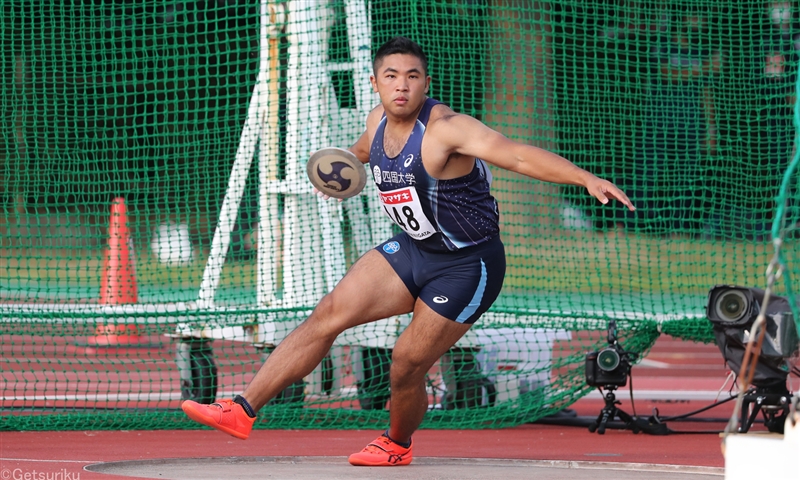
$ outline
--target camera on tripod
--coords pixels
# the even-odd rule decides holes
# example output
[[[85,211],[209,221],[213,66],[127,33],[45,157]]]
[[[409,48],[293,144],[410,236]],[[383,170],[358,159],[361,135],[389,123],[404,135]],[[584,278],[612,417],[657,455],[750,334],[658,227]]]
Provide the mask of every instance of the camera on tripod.
[[[608,346],[601,350],[588,353],[585,358],[585,374],[587,385],[596,387],[619,386],[625,386],[633,364],[638,356],[634,353],[624,350],[618,343],[616,331],[616,322],[612,319],[609,323],[607,336]]]
[[[721,284],[710,288],[705,314],[711,324],[716,343],[726,363],[735,374],[741,372],[751,335],[758,335],[753,327],[760,314],[764,313],[763,339],[752,373],[751,388],[743,394],[739,433],[747,433],[760,411],[764,419],[764,424],[770,432],[783,433],[786,418],[789,413],[792,395],[787,388],[787,380],[790,371],[797,372],[790,359],[796,355],[800,343],[789,298],[771,295],[767,304],[762,304],[766,291],[756,288]]]
[[[717,285],[710,289],[706,309],[707,318],[711,323],[716,342],[722,354],[732,371],[739,374],[744,358],[746,348],[753,325],[762,310],[765,317],[765,333],[752,381],[755,387],[785,391],[787,378],[792,366],[789,360],[797,351],[800,343],[788,298],[772,295],[767,306],[761,307],[765,292],[759,289],[732,285]]]

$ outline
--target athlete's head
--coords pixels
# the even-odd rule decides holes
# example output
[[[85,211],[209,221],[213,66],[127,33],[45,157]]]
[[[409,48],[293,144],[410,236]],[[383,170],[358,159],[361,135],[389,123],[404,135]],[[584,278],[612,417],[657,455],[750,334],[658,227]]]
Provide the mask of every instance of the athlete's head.
[[[370,78],[373,90],[380,96],[385,113],[396,118],[409,118],[415,116],[424,103],[432,79],[428,74],[428,61],[419,45],[404,37],[395,37],[381,47],[375,55],[375,60],[373,64],[374,73]]]
[[[422,74],[427,77],[428,65],[427,58],[422,49],[417,43],[405,37],[398,36],[391,39],[381,46],[376,53],[373,62],[373,72],[377,77],[379,68],[382,64],[385,57],[397,54],[410,55],[418,58],[422,64],[423,70]]]
[[[370,79],[374,91],[379,94],[386,114],[399,118],[411,117],[417,114],[424,103],[429,89],[430,78],[427,74],[427,60],[420,46],[414,42],[404,37],[395,37],[381,47],[376,54],[373,65],[374,73]]]

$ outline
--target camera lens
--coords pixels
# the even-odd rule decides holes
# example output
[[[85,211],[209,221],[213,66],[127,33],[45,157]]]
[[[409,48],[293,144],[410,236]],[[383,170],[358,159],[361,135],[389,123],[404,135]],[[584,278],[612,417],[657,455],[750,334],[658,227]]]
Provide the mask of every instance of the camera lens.
[[[719,296],[715,304],[715,311],[718,317],[724,321],[735,322],[741,319],[745,314],[749,305],[747,298],[743,292],[739,290],[729,290]]]
[[[618,367],[620,363],[620,357],[618,352],[614,349],[608,348],[600,351],[597,357],[597,363],[599,368],[607,372],[612,371]]]

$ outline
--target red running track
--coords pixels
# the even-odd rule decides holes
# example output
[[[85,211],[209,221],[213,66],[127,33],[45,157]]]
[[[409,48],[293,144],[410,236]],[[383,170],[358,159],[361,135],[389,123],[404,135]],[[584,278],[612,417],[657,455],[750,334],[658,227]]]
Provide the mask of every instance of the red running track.
[[[52,478],[78,478],[83,479],[124,478],[84,471],[84,465],[108,461],[231,456],[340,456],[345,464],[347,455],[359,450],[380,432],[374,431],[258,430],[245,442],[214,431],[193,431],[0,432],[0,472],[50,474]],[[675,431],[707,431],[711,433],[689,433],[661,436],[611,429],[604,435],[589,432],[584,426],[573,426],[536,424],[501,430],[422,430],[415,434],[415,457],[459,457],[669,464],[717,467],[724,467],[719,432],[725,427],[723,422],[685,423],[667,423]],[[679,341],[663,336],[656,344],[644,363],[634,368],[634,395],[636,412],[641,416],[650,416],[656,407],[662,416],[683,414],[710,404],[725,380],[728,372],[715,346]],[[582,418],[595,418],[604,404],[598,395],[591,395],[573,405],[572,409]],[[699,416],[726,421],[733,407],[733,401]],[[633,409],[626,387],[617,392],[621,408],[630,413]],[[756,424],[752,430],[765,430]]]

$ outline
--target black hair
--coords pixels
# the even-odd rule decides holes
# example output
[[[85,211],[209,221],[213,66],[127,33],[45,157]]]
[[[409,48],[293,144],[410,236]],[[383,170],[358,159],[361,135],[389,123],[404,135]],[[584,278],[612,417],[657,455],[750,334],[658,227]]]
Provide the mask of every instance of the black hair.
[[[422,63],[424,74],[427,75],[428,71],[428,62],[425,54],[419,44],[403,36],[396,36],[385,43],[379,48],[374,57],[373,64],[373,73],[377,76],[377,67],[386,56],[397,54],[405,54],[417,57]]]

